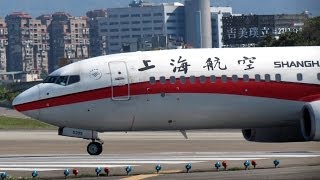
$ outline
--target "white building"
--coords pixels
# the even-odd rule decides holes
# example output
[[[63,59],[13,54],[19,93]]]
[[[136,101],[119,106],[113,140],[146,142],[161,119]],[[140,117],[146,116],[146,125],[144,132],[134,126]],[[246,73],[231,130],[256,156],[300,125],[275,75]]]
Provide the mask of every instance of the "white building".
[[[101,18],[100,17],[98,21],[99,25],[99,37],[105,36],[107,39],[107,44],[109,54],[121,52],[123,44],[137,44],[138,39],[145,37],[150,37],[159,35],[163,35],[172,38],[183,39],[185,31],[184,12],[184,5],[180,3],[174,3],[152,4],[148,3],[146,4],[139,4],[131,5],[131,7],[119,8],[113,8],[107,10],[107,17]]]
[[[215,48],[222,48],[223,46],[223,39],[222,41],[223,33],[223,28],[222,17],[224,16],[228,16],[232,15],[232,7],[212,7],[210,8],[211,14],[212,34],[212,47]]]

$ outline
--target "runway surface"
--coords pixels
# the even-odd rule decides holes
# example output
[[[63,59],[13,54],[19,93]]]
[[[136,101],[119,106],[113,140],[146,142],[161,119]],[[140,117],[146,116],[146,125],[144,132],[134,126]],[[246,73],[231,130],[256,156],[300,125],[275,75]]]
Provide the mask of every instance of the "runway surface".
[[[140,132],[118,133],[104,133],[99,136],[105,141],[103,154],[99,156],[89,156],[86,152],[87,140],[58,136],[56,131],[0,131],[0,172],[4,171],[15,177],[31,177],[31,173],[35,168],[39,173],[40,177],[51,178],[63,178],[63,170],[77,168],[81,174],[95,176],[95,167],[110,168],[111,179],[127,178],[125,169],[129,164],[133,169],[130,178],[141,179],[212,179],[218,177],[224,179],[256,179],[260,176],[270,179],[298,179],[313,179],[320,179],[320,143],[316,142],[290,143],[252,143],[244,140],[239,130],[215,130],[211,131],[194,131],[188,132],[189,139],[185,140],[179,132]],[[241,171],[225,171],[216,172],[214,165],[217,161],[221,162],[225,160],[228,164],[228,169]],[[244,171],[244,160],[254,160],[258,163],[257,170],[250,166],[250,171]],[[191,173],[180,173],[186,171],[184,166],[188,163],[192,164]],[[280,159],[280,168],[274,169],[273,160]],[[162,167],[160,174],[156,174],[154,167],[160,163]],[[272,176],[273,172],[280,176]]]

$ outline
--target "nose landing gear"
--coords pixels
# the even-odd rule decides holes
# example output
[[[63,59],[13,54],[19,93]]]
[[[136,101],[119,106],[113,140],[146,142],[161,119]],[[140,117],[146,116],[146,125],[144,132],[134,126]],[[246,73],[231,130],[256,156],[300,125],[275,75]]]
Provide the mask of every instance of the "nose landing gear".
[[[101,154],[103,150],[103,146],[101,145],[104,143],[98,142],[97,142],[93,140],[92,142],[88,144],[87,148],[87,152],[91,155],[99,155]]]

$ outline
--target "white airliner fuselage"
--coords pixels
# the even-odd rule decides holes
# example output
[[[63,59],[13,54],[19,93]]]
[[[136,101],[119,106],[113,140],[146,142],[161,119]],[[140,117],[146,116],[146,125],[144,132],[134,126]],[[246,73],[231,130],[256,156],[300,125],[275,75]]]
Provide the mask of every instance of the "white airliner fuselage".
[[[277,130],[298,135],[292,141],[309,140],[320,140],[320,47],[285,47],[281,48],[247,48],[225,49],[188,49],[127,53],[96,57],[71,64],[54,71],[44,82],[25,91],[14,100],[13,105],[19,111],[29,116],[47,123],[61,127],[59,134],[85,138],[96,140],[96,135],[90,138],[85,135],[89,131],[95,132],[116,131],[171,130],[207,129],[218,128],[237,128],[244,129],[244,135],[248,140],[259,141],[258,136],[265,137],[272,136],[262,132],[271,133],[271,129],[281,128]],[[99,153],[89,151],[97,149],[88,146],[88,153],[93,154],[100,154],[102,150],[98,148]],[[285,137],[279,141],[289,141]],[[62,130],[69,127],[70,132]],[[287,130],[293,126],[295,130]],[[296,133],[296,129],[302,130]]]

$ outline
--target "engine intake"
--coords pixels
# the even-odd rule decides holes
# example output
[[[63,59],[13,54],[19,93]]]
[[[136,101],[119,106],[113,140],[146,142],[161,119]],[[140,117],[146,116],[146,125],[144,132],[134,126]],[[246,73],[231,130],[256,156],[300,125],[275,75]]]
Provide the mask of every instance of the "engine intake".
[[[305,105],[302,110],[301,123],[301,127],[303,136],[306,141],[319,141],[320,139],[320,101],[316,101]]]

